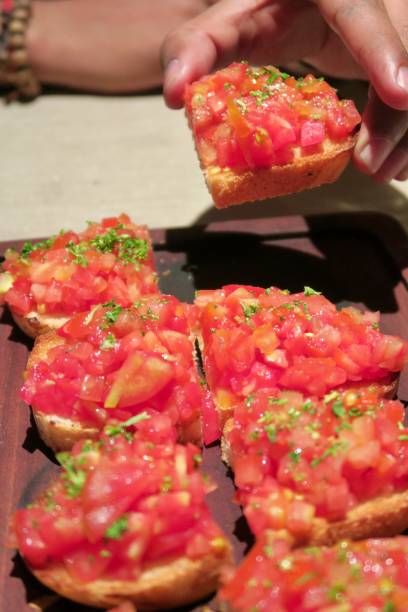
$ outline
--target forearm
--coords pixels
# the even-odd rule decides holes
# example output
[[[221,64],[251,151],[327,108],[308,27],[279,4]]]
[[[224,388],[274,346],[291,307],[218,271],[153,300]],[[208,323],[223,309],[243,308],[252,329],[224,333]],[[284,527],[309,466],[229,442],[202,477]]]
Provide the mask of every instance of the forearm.
[[[33,2],[33,16],[27,35],[27,45],[31,64],[41,82],[71,87],[76,89],[108,93],[125,93],[145,90],[160,85],[162,80],[159,56],[160,46],[167,31],[202,11],[208,3],[202,0],[119,0],[63,0],[56,2]]]

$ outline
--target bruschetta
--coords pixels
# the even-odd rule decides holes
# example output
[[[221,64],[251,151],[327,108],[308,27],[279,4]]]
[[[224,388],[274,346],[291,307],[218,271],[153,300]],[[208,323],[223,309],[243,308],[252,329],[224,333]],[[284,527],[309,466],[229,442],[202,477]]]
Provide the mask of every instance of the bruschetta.
[[[36,243],[26,242],[20,252],[12,250],[7,251],[0,275],[0,300],[7,304],[17,325],[28,335],[34,338],[39,334],[60,327],[74,314],[88,309],[95,305],[113,300],[123,307],[129,306],[143,294],[157,292],[157,277],[153,260],[151,239],[147,227],[135,225],[126,214],[116,217],[103,219],[100,223],[90,223],[84,232],[63,231],[57,236]]]
[[[323,79],[309,75],[296,79],[272,66],[252,67],[243,62],[233,64],[187,86],[185,94],[185,108],[194,136],[197,151],[206,182],[215,204],[219,208],[296,192],[335,181],[347,165],[355,143],[355,129],[362,120],[352,100],[339,100],[335,90]]]
[[[217,587],[221,572],[231,564],[231,547],[224,534],[211,518],[205,502],[205,494],[213,488],[209,480],[204,480],[198,470],[202,458],[199,449],[191,444],[183,446],[176,443],[176,433],[168,416],[142,413],[125,422],[113,421],[106,425],[97,441],[83,440],[75,445],[71,453],[61,453],[56,456],[62,467],[60,475],[28,508],[17,510],[12,519],[11,545],[16,546],[29,568],[40,581],[61,595],[80,603],[106,608],[131,600],[138,609],[167,609],[188,604],[211,594]]]
[[[273,287],[265,289],[247,286],[230,285],[216,290],[198,291],[195,302],[199,311],[199,325],[197,333],[202,352],[204,369],[209,387],[213,394],[221,426],[233,412],[234,406],[251,393],[264,387],[277,387],[322,397],[331,390],[344,388],[351,384],[378,385],[388,397],[395,392],[397,376],[408,360],[408,343],[400,338],[384,334],[379,329],[379,313],[364,312],[352,307],[339,309],[318,292],[307,286],[303,292],[293,294]]]
[[[194,325],[195,311],[191,305],[181,303],[173,296],[155,295],[141,297],[131,308],[123,308],[112,301],[95,307],[91,311],[75,315],[62,328],[39,336],[28,361],[22,393],[23,399],[31,406],[41,437],[53,450],[68,450],[80,437],[96,435],[110,417],[125,420],[147,409],[168,414],[179,434],[180,441],[202,444],[201,411],[212,402],[209,392],[197,374],[191,331]]]
[[[285,539],[275,538],[273,534],[265,533],[258,541],[250,553],[221,589],[219,598],[222,612],[274,611],[285,612],[338,612],[342,611],[403,612],[408,609],[408,537],[401,536],[391,539],[378,539],[355,542],[343,541],[330,548],[313,546],[303,549],[291,550],[290,545]]]
[[[400,402],[382,398],[375,387],[359,388],[342,392],[331,391],[321,400],[296,392],[265,389],[250,395],[235,411],[233,420],[227,423],[224,444],[224,457],[232,467],[239,500],[252,530],[257,536],[267,529],[279,531],[286,530],[297,544],[331,544],[344,538],[353,539],[389,536],[400,533],[408,527],[408,429],[404,425],[404,407]]]

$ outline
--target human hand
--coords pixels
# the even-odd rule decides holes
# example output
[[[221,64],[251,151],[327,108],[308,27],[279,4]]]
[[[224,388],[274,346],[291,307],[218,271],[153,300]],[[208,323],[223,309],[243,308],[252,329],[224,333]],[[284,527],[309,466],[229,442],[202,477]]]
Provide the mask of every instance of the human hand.
[[[370,92],[354,154],[354,162],[360,170],[380,181],[408,179],[408,4],[406,0],[255,0],[221,0],[202,14],[177,28],[168,35],[162,48],[162,61],[164,68],[164,93],[167,104],[174,109],[183,106],[183,92],[186,84],[235,59],[247,59],[251,63],[260,65],[270,63],[282,65],[301,60],[309,64],[319,71],[336,77],[351,78],[367,78],[370,82]]]

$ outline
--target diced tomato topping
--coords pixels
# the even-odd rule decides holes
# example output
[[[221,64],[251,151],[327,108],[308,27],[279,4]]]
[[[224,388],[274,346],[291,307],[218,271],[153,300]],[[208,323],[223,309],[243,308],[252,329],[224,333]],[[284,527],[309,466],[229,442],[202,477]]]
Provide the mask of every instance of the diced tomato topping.
[[[260,534],[266,529],[285,529],[301,540],[310,533],[315,515],[324,517],[330,521],[341,520],[353,506],[369,499],[406,489],[408,482],[407,448],[408,442],[408,429],[402,424],[403,408],[400,402],[382,399],[382,387],[374,385],[341,391],[330,391],[321,401],[312,396],[307,397],[295,391],[280,391],[276,389],[263,389],[248,396],[242,403],[235,407],[233,419],[228,423],[225,432],[239,498],[254,534]]]
[[[222,608],[239,612],[270,610],[305,612],[321,610],[386,611],[404,611],[408,601],[408,538],[401,536],[391,539],[378,539],[355,542],[343,541],[331,548],[313,546],[303,549],[290,550],[288,542],[265,533],[257,542],[249,554],[219,592]]]
[[[400,338],[383,334],[379,330],[378,313],[363,312],[350,307],[339,310],[331,302],[308,286],[304,292],[294,294],[272,287],[265,290],[257,287],[230,285],[217,290],[198,291],[196,299],[199,315],[199,322],[204,343],[204,366],[209,387],[216,397],[220,389],[232,398],[231,405],[255,391],[267,387],[296,390],[321,397],[329,391],[360,382],[365,384],[378,383],[386,385],[393,381],[394,372],[400,371],[408,361],[408,343]]]
[[[156,560],[184,556],[194,559],[201,558],[218,547],[220,558],[228,559],[229,545],[220,530],[210,518],[205,502],[205,494],[213,488],[196,469],[201,460],[199,449],[190,443],[185,446],[175,444],[176,433],[168,416],[144,414],[128,423],[109,421],[98,440],[92,442],[88,440],[78,442],[70,453],[60,453],[57,457],[63,467],[59,477],[46,492],[28,508],[16,511],[12,527],[19,550],[30,566],[36,569],[62,564],[76,581],[87,583],[101,578],[121,580],[135,580],[146,565]]]
[[[211,405],[208,391],[201,385],[196,369],[193,355],[194,349],[190,336],[195,325],[195,309],[190,305],[181,303],[173,296],[153,295],[139,298],[132,308],[124,308],[112,302],[72,317],[58,332],[61,344],[49,350],[44,360],[28,369],[22,396],[37,412],[56,415],[99,428],[110,418],[126,419],[145,410],[161,412],[169,415],[184,441],[201,442],[201,412],[205,413],[205,441],[209,443],[220,437],[216,411]]]
[[[283,165],[292,162],[295,148],[300,155],[306,155],[316,150],[325,139],[340,141],[348,137],[362,120],[352,100],[339,100],[334,89],[322,79],[309,75],[304,78],[295,79],[271,66],[254,68],[245,63],[235,63],[230,66],[187,86],[185,93],[185,104],[193,130],[198,152],[204,165],[237,168],[266,168],[274,164]]]
[[[12,276],[12,285],[4,295],[4,300],[18,314],[25,315],[32,311],[45,315],[69,315],[89,309],[95,304],[114,301],[125,307],[130,305],[142,295],[157,291],[157,277],[154,266],[151,240],[147,227],[135,225],[127,215],[123,214],[97,223],[90,223],[88,229],[80,233],[64,232],[47,240],[34,244],[26,242],[19,256],[13,251],[6,252],[6,259],[2,266],[5,272]]]

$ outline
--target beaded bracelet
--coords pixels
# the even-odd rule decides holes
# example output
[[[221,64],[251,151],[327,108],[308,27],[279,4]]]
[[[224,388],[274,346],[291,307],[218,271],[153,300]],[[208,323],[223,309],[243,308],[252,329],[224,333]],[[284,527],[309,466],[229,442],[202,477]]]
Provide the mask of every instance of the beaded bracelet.
[[[32,100],[40,94],[41,87],[28,63],[28,56],[25,44],[25,36],[31,14],[31,7],[30,0],[0,0],[0,81],[11,87],[12,91],[7,97],[8,101],[19,99]]]

